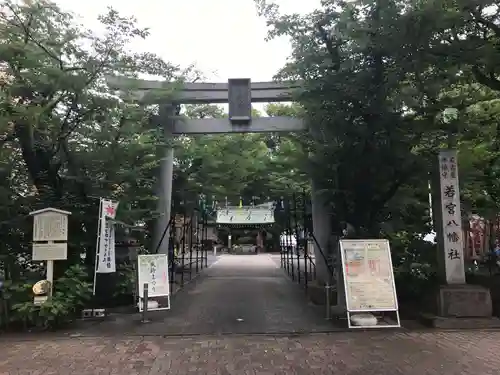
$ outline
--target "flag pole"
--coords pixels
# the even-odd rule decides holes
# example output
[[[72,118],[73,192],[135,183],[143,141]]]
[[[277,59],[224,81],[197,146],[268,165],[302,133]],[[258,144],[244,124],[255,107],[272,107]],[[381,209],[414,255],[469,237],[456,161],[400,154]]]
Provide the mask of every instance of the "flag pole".
[[[93,286],[93,296],[95,296],[96,292],[96,283],[97,275],[99,250],[101,237],[102,221],[102,216],[103,210],[102,206],[103,204],[103,200],[104,199],[100,198],[99,205],[99,218],[98,223],[97,238],[96,242],[95,259],[94,271]]]

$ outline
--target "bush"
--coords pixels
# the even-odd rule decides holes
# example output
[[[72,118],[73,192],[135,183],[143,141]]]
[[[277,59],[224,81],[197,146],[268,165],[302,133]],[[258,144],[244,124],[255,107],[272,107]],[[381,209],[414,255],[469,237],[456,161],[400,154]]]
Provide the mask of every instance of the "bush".
[[[8,324],[15,327],[21,324],[24,328],[35,327],[46,329],[59,327],[71,321],[78,315],[85,304],[91,299],[92,291],[92,284],[87,281],[87,273],[83,267],[79,265],[74,265],[66,270],[63,277],[55,280],[52,297],[40,306],[33,303],[33,295],[32,290],[33,282],[25,281],[14,283],[7,282],[4,290],[3,297],[7,303],[4,303],[4,324]]]
[[[131,264],[126,263],[121,265],[117,268],[117,272],[116,274],[117,278],[117,282],[115,286],[116,289],[113,294],[115,297],[123,295],[133,295],[135,289],[136,283],[136,278],[134,266]]]
[[[437,268],[437,245],[430,242],[425,241],[418,236],[407,233],[399,233],[391,238],[391,246],[395,280],[399,302],[404,303],[417,304],[425,298],[430,290],[438,284],[436,273]]]

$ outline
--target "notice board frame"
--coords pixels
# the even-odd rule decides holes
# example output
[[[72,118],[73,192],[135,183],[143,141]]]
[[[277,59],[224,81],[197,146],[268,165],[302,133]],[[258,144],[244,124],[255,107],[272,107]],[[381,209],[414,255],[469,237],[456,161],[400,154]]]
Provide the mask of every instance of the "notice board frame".
[[[152,311],[171,310],[171,301],[170,297],[171,293],[171,287],[169,275],[169,269],[168,254],[145,254],[143,255],[138,255],[137,258],[137,292],[138,306],[139,312],[143,312],[143,307],[144,281],[142,276],[141,278],[141,260],[153,257],[156,258],[161,257],[165,263],[167,287],[167,293],[165,294],[150,296],[148,296],[148,301],[166,298],[167,305],[164,307],[152,308],[148,308],[148,311]]]
[[[384,239],[341,239],[339,242],[339,248],[341,256],[342,270],[346,308],[347,320],[349,329],[355,328],[359,329],[374,328],[399,328],[401,327],[398,302],[393,269],[390,245],[389,241]],[[394,300],[394,307],[389,309],[385,308],[377,308],[377,307],[361,309],[350,309],[349,304],[349,298],[350,294],[348,290],[348,284],[349,276],[347,272],[347,265],[345,247],[348,243],[364,243],[378,244],[381,245],[387,249],[390,274],[391,280],[390,287],[391,287]],[[352,314],[361,313],[373,313],[382,312],[394,312],[396,315],[396,324],[368,325],[353,325],[351,321]],[[367,261],[366,256],[364,261]]]

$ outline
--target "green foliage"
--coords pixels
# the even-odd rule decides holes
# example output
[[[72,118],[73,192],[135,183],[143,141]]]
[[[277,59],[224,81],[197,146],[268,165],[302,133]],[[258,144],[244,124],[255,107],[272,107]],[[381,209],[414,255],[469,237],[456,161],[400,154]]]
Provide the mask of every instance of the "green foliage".
[[[428,159],[419,150],[428,131],[432,130],[437,109],[425,107],[419,93],[409,89],[416,85],[426,85],[436,78],[432,73],[424,82],[416,82],[411,76],[419,74],[424,68],[411,63],[401,53],[406,38],[410,38],[399,4],[394,1],[385,1],[383,6],[377,2],[352,2],[324,1],[322,8],[306,16],[292,15],[280,16],[275,7],[259,2],[271,25],[271,36],[287,35],[292,39],[293,51],[291,60],[280,74],[280,78],[303,81],[303,88],[297,99],[302,104],[304,117],[310,125],[310,139],[304,142],[311,160],[304,168],[309,171],[331,203],[336,222],[350,222],[361,236],[380,234],[380,224],[395,218],[388,208],[389,204],[405,186],[421,185],[422,175],[426,173]]]
[[[267,18],[271,37],[285,35],[291,38],[293,49],[290,61],[279,74],[279,78],[301,80],[304,86],[297,98],[311,127],[310,147],[311,163],[309,167],[329,198],[337,220],[350,222],[363,233],[379,234],[381,222],[399,228],[402,221],[407,222],[407,212],[413,212],[421,223],[420,231],[426,230],[427,220],[422,205],[426,200],[428,175],[436,150],[445,145],[448,134],[459,132],[460,160],[467,183],[464,194],[468,210],[482,213],[498,211],[496,178],[498,146],[495,121],[499,86],[496,71],[499,11],[492,1],[424,2],[404,3],[396,0],[350,1],[324,0],[320,8],[308,15],[281,15],[276,4],[262,0],[257,0],[259,13]],[[448,106],[459,108],[461,115],[459,124],[444,125],[439,114]]]
[[[47,327],[57,325],[71,318],[86,300],[87,284],[82,280],[81,270],[70,266],[79,263],[84,254],[88,273],[93,269],[99,196],[121,201],[117,219],[133,226],[139,221],[147,229],[156,215],[154,189],[161,148],[166,144],[162,131],[152,124],[151,118],[158,110],[147,99],[140,101],[132,95],[133,87],[124,88],[119,96],[106,82],[113,77],[136,77],[141,74],[149,74],[170,82],[181,82],[189,77],[190,71],[182,71],[151,53],[131,53],[129,47],[131,41],[148,37],[148,31],[138,26],[135,19],[122,17],[112,8],[98,18],[103,29],[97,33],[84,29],[73,15],[66,12],[50,1],[8,1],[2,4],[0,36],[3,42],[0,46],[0,228],[3,240],[0,249],[0,274],[8,280],[6,293],[11,308],[9,319]],[[27,215],[30,211],[51,206],[70,211],[68,261],[58,262],[54,297],[41,307],[33,307],[30,285],[39,278],[38,264],[31,264],[30,240],[32,221]],[[146,242],[148,230],[134,233],[137,241]],[[154,93],[164,98],[175,94],[171,88]]]
[[[196,201],[199,194],[204,194],[209,200],[214,199],[223,202],[226,196],[231,203],[237,204],[241,195],[247,205],[253,197],[258,197],[256,203],[266,201],[267,197],[277,197],[294,192],[300,192],[308,186],[307,174],[299,170],[297,166],[303,156],[301,146],[297,141],[297,136],[291,135],[283,137],[272,134],[225,134],[221,135],[204,135],[179,138],[176,151],[176,163],[174,187],[176,201]],[[192,106],[186,106],[185,115],[194,118],[221,118],[227,115],[217,106]],[[266,107],[266,112],[272,116],[296,116],[299,111],[297,106],[278,105],[273,104]]]
[[[87,281],[87,272],[82,266],[74,265],[66,270],[63,276],[55,281],[53,296],[39,307],[33,303],[33,294],[31,290],[34,282],[11,283],[7,283],[3,297],[11,307],[11,310],[8,317],[10,323],[22,323],[26,328],[34,326],[45,329],[50,328],[56,328],[71,321],[76,317],[86,303],[90,300],[92,291],[92,284]]]
[[[6,1],[0,16],[2,40],[7,42],[0,44],[0,99],[0,172],[1,176],[0,201],[0,225],[7,238],[0,249],[0,260],[13,271],[19,253],[29,260],[26,235],[30,232],[31,220],[22,220],[22,216],[35,209],[51,206],[72,212],[69,225],[69,264],[79,262],[82,252],[90,269],[94,259],[95,237],[88,233],[96,233],[99,197],[106,197],[120,201],[119,220],[132,224],[142,220],[147,226],[155,216],[155,199],[153,194],[160,149],[165,142],[160,130],[151,124],[151,117],[157,108],[138,101],[132,94],[133,87],[123,90],[120,97],[105,82],[110,77],[136,77],[140,74],[148,74],[173,82],[187,78],[181,70],[150,53],[130,53],[128,46],[131,41],[148,37],[148,30],[138,27],[134,18],[124,18],[112,9],[100,17],[103,32],[94,33],[81,27],[73,15],[63,11],[54,3],[47,1],[30,2]],[[174,94],[164,90],[162,96]]]
[[[437,150],[456,140],[459,151],[459,166],[464,214],[478,213],[489,218],[497,217],[500,188],[498,184],[500,137],[498,125],[498,46],[500,15],[499,7],[492,1],[403,2],[396,0],[345,1],[324,0],[318,10],[306,15],[291,14],[282,15],[275,3],[264,0],[256,0],[258,11],[267,19],[271,38],[285,35],[291,39],[293,50],[288,63],[278,75],[279,79],[300,80],[303,88],[296,97],[303,110],[301,114],[309,123],[311,132],[301,143],[310,157],[309,164],[300,166],[310,171],[317,187],[327,196],[335,223],[347,222],[355,226],[357,236],[383,236],[391,239],[399,283],[403,289],[414,284],[415,290],[405,290],[404,294],[416,296],[435,280],[435,247],[421,240],[421,235],[431,231],[428,204],[428,185]],[[459,109],[459,120],[448,124],[442,122],[441,113],[447,106]]]
[[[117,279],[116,288],[114,292],[115,297],[126,295],[133,295],[137,284],[136,277],[136,272],[132,264],[123,264],[117,267]]]

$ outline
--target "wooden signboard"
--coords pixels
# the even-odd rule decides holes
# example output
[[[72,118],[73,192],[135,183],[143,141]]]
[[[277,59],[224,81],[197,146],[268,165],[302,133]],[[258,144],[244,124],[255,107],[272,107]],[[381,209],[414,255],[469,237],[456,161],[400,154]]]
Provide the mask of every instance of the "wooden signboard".
[[[33,226],[33,241],[67,241],[68,237],[68,218],[69,212],[64,211],[51,208],[41,210],[30,213],[34,217]]]
[[[351,329],[351,313],[360,313],[392,311],[396,312],[397,318],[397,326],[400,326],[399,320],[397,296],[396,291],[389,242],[386,240],[347,240],[345,239],[340,241],[340,246],[346,302],[349,325]],[[385,327],[394,327],[394,325],[385,325]]]
[[[33,243],[32,248],[32,261],[43,261],[66,260],[67,258],[67,243]]]

